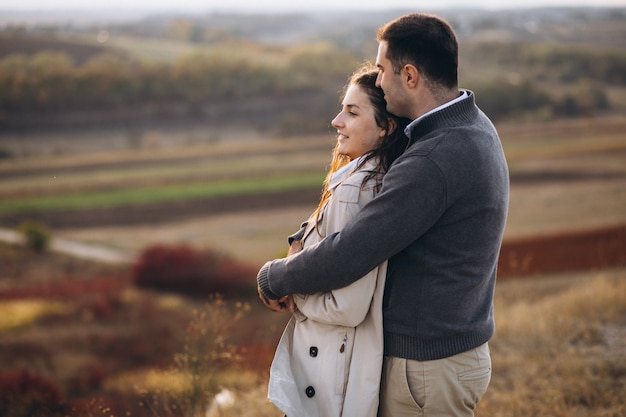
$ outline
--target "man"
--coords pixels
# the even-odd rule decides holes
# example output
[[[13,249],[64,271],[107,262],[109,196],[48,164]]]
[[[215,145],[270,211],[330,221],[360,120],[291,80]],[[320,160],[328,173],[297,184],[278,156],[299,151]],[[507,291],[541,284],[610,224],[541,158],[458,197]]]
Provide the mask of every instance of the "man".
[[[379,29],[377,64],[380,71],[377,83],[384,91],[389,111],[414,120],[406,129],[412,144],[387,172],[380,192],[341,232],[328,236],[318,244],[286,258],[267,262],[257,276],[260,297],[268,307],[278,311],[288,310],[286,295],[297,293],[310,294],[343,287],[358,279],[384,260],[389,259],[383,307],[385,359],[381,387],[380,415],[384,417],[421,416],[472,416],[474,408],[486,390],[491,374],[491,362],[487,343],[494,334],[493,301],[497,263],[507,213],[509,186],[508,171],[498,134],[489,119],[476,107],[473,92],[457,89],[458,46],[453,30],[445,21],[432,15],[411,14],[395,20]]]

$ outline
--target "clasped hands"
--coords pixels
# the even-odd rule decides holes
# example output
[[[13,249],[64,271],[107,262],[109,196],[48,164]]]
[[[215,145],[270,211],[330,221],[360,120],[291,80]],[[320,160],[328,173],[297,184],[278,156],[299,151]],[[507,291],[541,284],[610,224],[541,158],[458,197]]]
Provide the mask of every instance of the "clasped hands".
[[[266,297],[263,293],[260,287],[258,285],[258,291],[259,297],[265,306],[270,309],[276,312],[289,312],[294,313],[297,309],[294,301],[291,295],[284,296],[276,300],[272,300]]]
[[[289,312],[294,313],[297,309],[295,302],[292,295],[289,295],[281,297],[276,300],[272,300],[267,297],[261,290],[260,286],[257,286],[259,297],[265,306],[270,309],[276,312]],[[303,248],[302,242],[299,240],[293,240],[289,247],[288,256],[301,251]]]

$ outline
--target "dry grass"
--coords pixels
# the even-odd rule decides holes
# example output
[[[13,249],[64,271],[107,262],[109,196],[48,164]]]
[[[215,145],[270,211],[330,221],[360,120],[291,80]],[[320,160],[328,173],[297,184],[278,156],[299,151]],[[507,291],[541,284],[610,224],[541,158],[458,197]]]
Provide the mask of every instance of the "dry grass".
[[[622,397],[626,384],[626,268],[603,271],[537,276],[531,278],[521,277],[498,283],[495,300],[497,331],[491,345],[494,370],[491,387],[476,411],[476,416],[572,416],[624,416],[626,402]],[[151,401],[172,401],[171,395],[188,390],[195,371],[208,378],[199,384],[210,383],[199,401],[203,408],[209,407],[212,394],[228,388],[234,395],[235,401],[230,407],[221,409],[220,417],[278,417],[283,415],[266,401],[267,368],[271,352],[277,341],[286,316],[269,313],[252,299],[251,312],[230,323],[238,315],[220,310],[207,315],[196,315],[192,322],[199,334],[214,335],[225,325],[239,323],[228,332],[238,343],[243,363],[226,355],[230,365],[213,366],[209,361],[191,370],[189,360],[208,352],[231,352],[220,348],[216,337],[194,339],[178,356],[177,365],[170,368],[144,367],[129,372],[128,367],[122,368],[102,382],[102,393],[107,398],[120,398],[138,388],[149,394]],[[157,304],[174,316],[191,307],[182,297],[163,296]],[[57,364],[65,369],[88,367],[88,358],[58,351]],[[144,296],[131,287],[120,295],[123,305],[138,304]],[[161,416],[148,406],[133,409],[132,416]],[[51,340],[42,327],[37,333],[50,344]],[[252,368],[252,361],[261,362],[261,368]],[[88,321],[88,327],[98,327],[96,322]],[[3,302],[4,308],[11,308],[11,303]],[[102,415],[99,410],[90,415]]]
[[[0,333],[7,331],[14,331],[20,328],[32,325],[43,317],[48,317],[54,315],[64,315],[74,313],[74,309],[61,303],[35,299],[29,300],[23,300],[4,302],[0,303]]]
[[[491,385],[476,411],[477,416],[503,417],[532,416],[578,417],[589,416],[621,416],[626,412],[626,401],[622,395],[626,386],[626,268],[601,272],[547,276],[507,281],[498,285],[495,303],[497,322],[497,334],[490,344],[494,369]],[[260,378],[250,373],[230,373],[228,377],[220,379],[220,387],[229,389],[234,395],[235,401],[231,406],[221,410],[221,417],[277,417],[283,415],[266,400],[266,376]],[[167,385],[162,381],[161,388]]]
[[[146,369],[119,373],[107,379],[103,384],[104,392],[115,395],[123,395],[129,392],[137,392],[141,397],[141,403],[146,415],[161,416],[210,416],[243,415],[258,416],[277,415],[274,407],[262,398],[264,389],[263,378],[259,372],[243,365],[243,355],[246,351],[245,346],[232,344],[233,335],[237,338],[239,323],[252,309],[244,302],[226,303],[220,297],[206,304],[204,308],[195,310],[193,317],[188,326],[183,351],[175,356],[174,365],[167,369]],[[225,389],[237,401],[227,404],[218,404],[214,400]],[[225,413],[226,408],[236,415]]]
[[[494,372],[490,389],[478,408],[477,416],[613,416],[624,415],[626,404],[622,394],[626,388],[626,270],[618,269],[604,272],[566,275],[504,282],[498,285],[495,302],[497,332],[491,344]]]
[[[498,333],[490,343],[494,369],[490,388],[476,410],[476,416],[502,417],[533,416],[578,417],[596,416],[617,417],[626,413],[626,400],[622,397],[626,386],[626,268],[602,272],[541,277],[508,281],[498,284],[495,302]],[[275,417],[283,415],[267,402],[265,382],[247,389],[234,389],[236,400],[233,408],[223,410],[222,417]]]

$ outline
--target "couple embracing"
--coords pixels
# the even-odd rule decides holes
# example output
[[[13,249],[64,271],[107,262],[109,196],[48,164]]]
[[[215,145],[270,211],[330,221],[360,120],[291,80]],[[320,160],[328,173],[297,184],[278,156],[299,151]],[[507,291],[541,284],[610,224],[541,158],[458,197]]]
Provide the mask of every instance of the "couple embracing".
[[[509,178],[506,162],[495,127],[476,105],[474,93],[457,87],[458,44],[451,26],[441,18],[426,14],[408,14],[379,28],[376,67],[360,69],[352,75],[343,93],[340,113],[331,122],[338,136],[319,206],[296,234],[290,236],[290,256],[265,263],[257,275],[259,296],[269,309],[293,313],[279,343],[270,372],[269,399],[289,417],[336,417],[473,416],[474,408],[487,389],[492,372],[488,343],[494,332],[493,301],[497,263],[508,207]]]

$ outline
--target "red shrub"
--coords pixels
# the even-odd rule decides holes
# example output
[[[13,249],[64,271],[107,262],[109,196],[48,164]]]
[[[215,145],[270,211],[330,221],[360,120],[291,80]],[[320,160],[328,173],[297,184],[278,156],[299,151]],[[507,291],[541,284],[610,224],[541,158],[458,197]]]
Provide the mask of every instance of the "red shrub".
[[[254,289],[256,270],[257,269],[212,251],[196,251],[186,245],[170,246],[157,245],[148,248],[142,253],[132,269],[132,274],[134,281],[137,286],[163,291],[169,291],[196,297],[205,298],[209,295],[217,293],[227,296],[247,295]]]
[[[501,249],[498,268],[498,277],[518,276],[580,270],[590,270],[607,268],[626,265],[626,224],[601,228],[549,234],[505,240]]]
[[[4,417],[22,417],[41,416],[54,417],[67,415],[68,407],[67,403],[57,384],[30,372],[26,371],[15,371],[0,374],[0,415]]]

